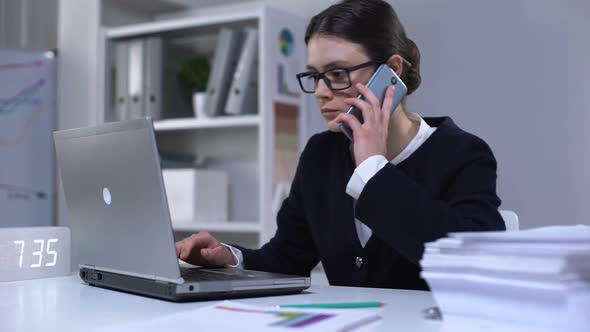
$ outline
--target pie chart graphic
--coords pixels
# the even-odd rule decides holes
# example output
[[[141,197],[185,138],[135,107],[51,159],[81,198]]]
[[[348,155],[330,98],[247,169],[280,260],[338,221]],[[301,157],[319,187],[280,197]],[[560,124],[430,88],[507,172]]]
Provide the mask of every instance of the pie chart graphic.
[[[281,30],[279,38],[279,46],[281,53],[282,54],[286,57],[292,56],[294,47],[294,42],[293,35],[289,29],[285,28]]]

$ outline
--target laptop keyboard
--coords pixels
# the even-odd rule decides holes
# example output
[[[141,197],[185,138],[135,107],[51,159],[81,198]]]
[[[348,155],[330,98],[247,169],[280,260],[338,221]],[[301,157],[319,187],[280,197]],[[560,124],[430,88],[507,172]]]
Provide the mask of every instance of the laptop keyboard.
[[[258,277],[250,271],[246,271],[239,269],[229,268],[211,269],[207,269],[184,267],[180,267],[181,276],[187,281],[214,281],[237,280],[241,280],[254,278]]]

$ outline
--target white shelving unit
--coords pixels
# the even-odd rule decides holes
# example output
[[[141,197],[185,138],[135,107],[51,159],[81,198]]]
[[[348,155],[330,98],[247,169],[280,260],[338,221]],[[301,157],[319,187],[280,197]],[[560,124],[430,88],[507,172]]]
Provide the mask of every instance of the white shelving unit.
[[[217,128],[242,127],[256,127],[260,125],[260,117],[257,115],[246,115],[242,116],[232,116],[213,118],[200,119],[196,118],[189,118],[173,119],[159,120],[154,122],[154,129],[157,131],[165,131],[188,130],[208,128]]]
[[[158,36],[180,43],[196,43],[195,54],[212,52],[211,43],[202,42],[203,48],[199,49],[200,43],[226,26],[233,28],[256,27],[259,32],[258,106],[257,115],[227,116],[201,119],[195,118],[181,118],[154,121],[159,149],[177,153],[192,153],[210,159],[207,167],[226,171],[229,176],[230,191],[229,204],[229,221],[204,223],[184,220],[173,220],[173,228],[179,232],[194,232],[206,230],[224,237],[226,233],[235,243],[244,245],[253,243],[240,243],[242,236],[250,241],[255,236],[257,245],[264,244],[274,233],[276,221],[272,203],[278,199],[273,194],[275,190],[275,114],[278,103],[295,107],[298,111],[298,132],[299,138],[305,135],[307,101],[303,94],[282,93],[279,88],[286,64],[289,70],[303,70],[305,66],[305,50],[303,39],[305,24],[301,19],[281,12],[260,3],[248,3],[193,11],[163,20],[106,29],[102,31],[101,47],[103,56],[99,56],[99,64],[105,69],[99,76],[99,99],[103,104],[98,107],[104,110],[101,121],[109,121],[112,117],[110,88],[112,59],[112,43],[126,39],[148,36]],[[279,37],[286,29],[291,33],[294,41],[287,55],[279,49]]]

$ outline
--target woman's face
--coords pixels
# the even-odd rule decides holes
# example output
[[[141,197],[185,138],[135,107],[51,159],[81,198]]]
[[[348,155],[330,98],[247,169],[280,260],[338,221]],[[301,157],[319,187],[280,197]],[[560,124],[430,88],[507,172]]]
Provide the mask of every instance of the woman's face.
[[[309,40],[307,48],[308,60],[308,70],[314,72],[323,72],[327,70],[352,67],[366,62],[370,60],[362,46],[338,37],[322,35],[315,35]],[[329,130],[334,131],[339,131],[338,127],[339,123],[335,121],[337,115],[348,110],[350,106],[344,102],[344,98],[357,97],[359,93],[354,84],[359,83],[366,84],[369,80],[374,71],[374,67],[370,66],[353,71],[349,74],[353,85],[345,90],[334,91],[330,90],[323,80],[319,80],[314,93],[322,115],[327,122]]]

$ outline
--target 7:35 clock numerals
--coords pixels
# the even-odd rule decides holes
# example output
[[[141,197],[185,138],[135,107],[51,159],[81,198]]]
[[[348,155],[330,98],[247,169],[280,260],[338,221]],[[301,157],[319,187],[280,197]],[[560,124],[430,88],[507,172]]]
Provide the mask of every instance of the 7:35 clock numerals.
[[[51,249],[51,245],[60,241],[57,238],[47,239],[47,245],[45,248],[45,240],[39,239],[33,240],[33,244],[39,244],[39,250],[31,253],[32,256],[38,256],[38,262],[30,265],[31,268],[36,268],[41,267],[44,253],[44,248],[46,254],[52,257],[52,261],[46,262],[44,266],[48,267],[56,265],[58,255],[57,251]],[[19,268],[23,268],[23,258],[25,250],[25,240],[14,240],[14,244],[20,247]]]

